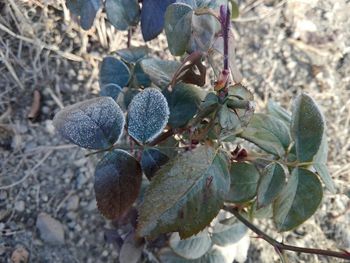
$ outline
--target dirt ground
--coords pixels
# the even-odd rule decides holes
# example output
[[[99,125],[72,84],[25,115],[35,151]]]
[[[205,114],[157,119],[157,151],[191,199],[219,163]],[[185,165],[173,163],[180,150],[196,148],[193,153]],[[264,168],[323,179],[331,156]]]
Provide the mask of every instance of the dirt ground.
[[[104,229],[111,229],[112,225],[99,214],[96,208],[93,187],[94,158],[85,158],[86,151],[69,144],[55,133],[52,123],[53,116],[61,107],[96,96],[98,92],[98,66],[103,57],[117,49],[126,47],[126,32],[118,32],[109,25],[105,13],[99,13],[93,28],[86,32],[80,29],[70,15],[62,0],[0,0],[0,258],[0,262],[11,262],[11,257],[29,253],[30,262],[118,262],[118,254],[113,244],[105,242]],[[278,239],[299,246],[350,250],[350,203],[349,199],[350,161],[350,0],[291,0],[287,1],[259,0],[239,1],[241,16],[233,23],[236,36],[237,62],[244,77],[244,82],[250,89],[255,91],[258,108],[263,109],[268,99],[272,98],[290,109],[292,97],[302,91],[311,94],[321,107],[327,121],[327,133],[329,137],[329,168],[336,184],[337,194],[333,195],[326,191],[321,206],[315,215],[295,231],[281,235],[270,230],[271,224],[257,221],[259,225]],[[250,232],[250,245],[247,262],[278,262],[278,258],[273,249]],[[288,253],[291,262],[344,262],[337,259]],[[169,51],[164,52],[166,37],[162,35],[147,44],[157,56],[170,57]],[[35,122],[28,119],[36,89],[41,93],[40,115]],[[130,44],[137,46],[143,44],[137,29]],[[41,231],[49,231],[51,240],[42,240]]]

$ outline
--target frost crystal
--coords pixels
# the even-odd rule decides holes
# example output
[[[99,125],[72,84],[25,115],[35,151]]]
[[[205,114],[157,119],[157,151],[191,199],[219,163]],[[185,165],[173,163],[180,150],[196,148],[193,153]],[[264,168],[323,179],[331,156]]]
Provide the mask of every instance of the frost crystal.
[[[158,89],[152,88],[148,88],[136,95],[131,102],[129,106],[128,117],[128,131],[131,136],[140,143],[145,144],[151,141],[155,138],[162,132],[166,125],[170,114],[168,105],[166,99],[163,95]]]

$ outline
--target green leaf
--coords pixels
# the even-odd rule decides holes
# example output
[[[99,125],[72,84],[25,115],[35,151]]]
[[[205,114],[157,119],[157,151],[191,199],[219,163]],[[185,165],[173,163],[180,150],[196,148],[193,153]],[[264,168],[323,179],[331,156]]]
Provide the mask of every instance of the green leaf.
[[[323,193],[322,190],[322,186],[317,176],[310,171],[302,168],[295,168],[292,172],[292,174],[287,184],[275,201],[273,206],[274,216],[274,221],[278,230],[281,231],[287,231],[293,229],[301,224],[314,214],[321,202]]]
[[[327,165],[328,150],[328,146],[327,139],[325,134],[323,134],[323,136],[320,147],[317,153],[314,158],[313,163],[313,165],[317,173],[329,191],[335,195],[336,191],[334,183],[330,175],[326,163]]]
[[[53,120],[53,124],[57,130],[64,138],[81,147],[91,149],[104,149],[109,147],[119,139],[122,133],[124,127],[125,119],[122,111],[113,99],[109,97],[99,97],[74,104],[64,108],[56,114]]]
[[[134,202],[138,196],[142,178],[142,171],[138,161],[125,151],[117,149],[109,153],[97,164],[95,172],[95,181],[94,186],[98,209],[107,219],[115,219],[121,216]]]
[[[128,131],[129,135],[133,137],[137,141],[142,144],[146,144],[154,139],[162,132],[166,125],[170,114],[168,105],[166,99],[163,95],[158,89],[152,88],[147,88],[141,92],[136,95],[132,100],[129,106],[128,115]]]
[[[291,114],[274,101],[270,100],[269,99],[267,106],[267,108],[268,114],[273,116],[279,119],[284,122],[287,126],[288,127],[290,127],[291,119]]]
[[[115,84],[121,87],[121,88],[125,87],[128,83],[130,78],[130,73],[129,69],[125,63],[120,60],[113,57],[105,57],[102,62],[100,69],[99,75],[100,79],[100,86],[102,87],[108,84]]]
[[[163,89],[169,85],[174,75],[178,68],[181,64],[177,61],[170,61],[162,60],[155,58],[146,58],[148,59],[143,59],[141,62],[141,66],[143,70],[149,77],[154,84]]]
[[[261,178],[259,182],[257,193],[257,207],[260,208],[268,205],[274,201],[277,196],[282,190],[284,186],[286,178],[285,173],[283,168],[280,164],[276,163],[271,163],[263,169]]]
[[[192,260],[186,259],[174,253],[171,249],[167,248],[162,249],[160,252],[159,256],[162,263],[229,263],[226,258],[223,254],[219,249],[218,247],[213,247],[210,251],[201,257],[197,259]]]
[[[207,230],[205,230],[189,238],[181,240],[179,234],[177,233],[173,233],[170,238],[169,243],[169,245],[176,254],[184,258],[189,259],[196,259],[201,257],[208,252],[208,250],[212,247],[212,243],[211,239]]]
[[[235,162],[237,163],[232,163],[231,167],[230,172],[231,181],[230,190],[226,198],[226,201],[236,203],[243,203],[248,201],[252,199],[256,194],[257,187],[259,178],[259,173],[253,164],[248,163],[244,162]]]
[[[146,193],[144,205],[141,208],[139,219],[138,233],[142,236],[155,236],[161,233],[174,232],[179,232],[180,238],[186,238],[197,233],[205,228],[212,220],[217,215],[223,204],[224,199],[229,189],[230,177],[229,179],[228,162],[226,156],[220,149],[215,149],[208,146],[200,146],[193,150],[179,155],[163,166],[152,180],[149,188]]]
[[[116,53],[125,61],[129,63],[135,63],[144,58],[150,53],[150,49],[146,46],[140,46],[138,47],[133,47],[117,50]]]
[[[96,15],[98,11],[101,6],[101,1],[99,0],[85,0],[87,1],[83,1],[81,5],[80,16],[80,21],[81,27],[85,30],[87,30],[91,28],[95,19]]]
[[[133,83],[138,89],[141,85],[143,87],[147,87],[151,86],[151,80],[147,74],[146,74],[141,66],[141,62],[137,62],[134,67],[133,72]]]
[[[142,168],[147,178],[150,180],[161,167],[163,165],[169,161],[169,157],[157,149],[153,148],[148,148],[150,149],[145,149],[142,154],[141,163]]]
[[[180,83],[173,87],[172,92],[167,89],[163,89],[163,93],[167,100],[170,110],[170,116],[168,122],[168,124],[174,128],[182,127],[186,125],[188,121],[192,119],[197,112],[199,105],[201,101],[203,92],[200,89],[193,85]]]
[[[284,123],[284,122],[272,116],[264,114],[254,114],[248,126],[239,136],[255,144],[262,149],[268,152],[281,157],[285,155],[286,151],[289,146],[290,142],[290,133],[288,127]]]
[[[242,223],[237,220],[233,221],[231,221],[230,224],[223,224],[219,223],[219,222],[214,225],[211,238],[212,238],[213,243],[220,246],[226,246],[231,245],[238,242],[244,237],[248,230],[246,226]]]
[[[233,0],[229,0],[231,4],[231,18],[233,19],[238,18],[239,14],[239,8],[237,3],[235,3],[237,2]]]
[[[292,136],[295,141],[297,159],[301,162],[308,162],[312,161],[314,157],[317,153],[320,147],[324,131],[324,120],[322,115],[318,107],[314,101],[311,97],[305,94],[301,94],[296,99],[293,106],[292,117],[291,132]]]
[[[225,104],[223,105],[222,105],[218,113],[218,116],[220,124],[223,129],[232,130],[234,131],[239,129],[241,127],[239,118],[235,112],[229,108],[228,108],[226,104]]]
[[[218,21],[211,15],[204,14],[206,15],[199,15],[201,16],[192,15],[192,21],[190,22],[191,32],[190,39],[189,39],[186,51],[189,53],[196,51],[200,51],[207,52],[212,46],[215,40],[220,29],[220,25]],[[170,49],[170,42],[169,47]],[[180,55],[182,54],[177,54]]]
[[[119,30],[127,30],[129,26],[135,26],[138,24],[140,16],[140,8],[138,0],[106,0],[106,9],[107,17],[111,24]]]
[[[185,53],[189,41],[191,37],[191,22],[193,13],[193,9],[189,5],[181,3],[175,3],[167,7],[165,15],[165,31],[168,42],[169,49],[171,53],[175,56],[179,56]]]
[[[121,92],[122,92],[122,88],[118,85],[113,83],[109,83],[101,87],[99,95],[102,96],[110,97],[116,100]]]

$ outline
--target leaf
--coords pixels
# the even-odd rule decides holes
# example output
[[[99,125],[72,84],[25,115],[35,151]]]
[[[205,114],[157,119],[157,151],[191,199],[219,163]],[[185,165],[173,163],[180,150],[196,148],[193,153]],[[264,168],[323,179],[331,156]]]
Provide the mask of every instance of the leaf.
[[[163,93],[167,100],[169,106],[170,112],[170,116],[168,121],[168,125],[172,126],[173,128],[177,128],[185,126],[193,117],[196,114],[200,104],[203,92],[195,86],[189,84],[179,83],[170,91],[164,88]]]
[[[226,198],[226,201],[236,203],[243,203],[248,201],[252,199],[256,194],[257,187],[259,178],[259,174],[258,171],[253,164],[242,162],[235,162],[237,163],[232,163],[231,167],[230,172],[231,181],[230,190]]]
[[[217,35],[220,30],[220,25],[216,18],[211,15],[206,14],[204,15],[192,15],[192,22],[190,25],[191,29],[191,33],[190,38],[188,42],[187,49],[186,49],[189,54],[195,51],[200,51],[207,52],[213,45]],[[170,44],[169,47],[170,50]]]
[[[244,224],[236,220],[235,221],[235,222],[230,221],[230,224],[223,224],[219,223],[219,222],[214,225],[211,238],[212,238],[213,243],[220,246],[226,246],[234,244],[240,241],[246,234],[248,229],[247,228]]]
[[[151,80],[148,76],[143,70],[140,62],[137,62],[134,68],[134,84],[136,84],[138,88],[139,87],[148,87],[152,85]]]
[[[101,5],[101,1],[99,0],[86,0],[82,2],[81,1],[80,20],[81,27],[85,30],[87,30],[91,28],[95,19],[97,12],[99,9]]]
[[[283,188],[285,184],[286,178],[285,173],[283,168],[280,164],[276,163],[271,163],[263,169],[261,178],[258,186],[257,195],[257,207],[259,208],[264,207],[268,205],[273,202],[275,198],[279,195]]]
[[[153,148],[148,148],[150,149],[145,149],[142,154],[141,163],[142,169],[149,180],[153,179],[152,178],[155,174],[161,167],[163,165],[169,161],[169,157],[157,149]]]
[[[237,3],[235,3],[237,2],[233,0],[229,0],[231,4],[231,19],[233,19],[238,18],[239,14],[239,8]]]
[[[278,231],[287,231],[293,229],[301,224],[314,214],[322,200],[322,186],[317,176],[312,172],[302,168],[295,168],[292,172],[292,174],[287,184],[274,203],[273,209],[274,215],[273,217]]]
[[[115,100],[117,99],[119,95],[122,91],[122,89],[119,85],[111,83],[109,84],[107,84],[102,87],[99,94],[101,95],[99,96],[104,96],[113,98]]]
[[[163,1],[155,0],[143,0],[142,4],[141,19],[141,29],[144,41],[149,41],[153,39],[159,35],[162,31],[164,26],[164,19],[166,10],[169,5],[175,2],[175,0],[161,0]]]
[[[179,232],[180,238],[187,238],[197,233],[205,228],[217,214],[223,205],[224,198],[228,192],[230,179],[228,169],[228,162],[223,152],[219,149],[215,149],[208,146],[199,146],[191,151],[180,154],[163,166],[152,180],[149,188],[146,193],[144,204],[141,209],[139,219],[138,233],[142,236],[154,236],[160,233],[173,232]]]
[[[106,0],[106,9],[107,17],[111,24],[119,30],[127,30],[129,26],[135,26],[138,24],[139,20],[140,9],[139,5],[138,0]]]
[[[205,85],[206,77],[206,66],[202,63],[203,53],[199,51],[195,51],[189,55],[182,61],[181,65],[177,70],[173,77],[171,84],[171,86],[173,86],[177,83],[181,81],[185,83],[194,84],[199,86],[203,86]]]
[[[289,146],[290,142],[290,135],[288,127],[284,123],[284,122],[272,116],[264,114],[254,114],[248,126],[239,136],[255,144],[262,149],[267,152],[281,157],[285,155],[286,151]]]
[[[314,158],[313,163],[313,165],[317,173],[329,191],[335,195],[336,191],[334,183],[330,175],[326,163],[327,165],[328,149],[328,145],[327,141],[326,134],[323,134],[323,136],[320,147],[317,153]]]
[[[124,127],[125,119],[122,111],[113,99],[109,97],[99,97],[74,104],[64,108],[56,114],[53,120],[53,124],[57,130],[63,137],[71,142],[84,148],[93,149],[104,149],[109,147],[119,139],[122,133]]]
[[[124,87],[128,84],[130,77],[130,73],[129,69],[125,63],[120,60],[113,57],[105,57],[102,62],[100,69],[99,75],[100,81],[100,86],[103,87],[104,85],[111,84],[115,84],[123,88]]]
[[[97,204],[99,210],[107,219],[115,219],[119,217],[130,208],[138,196],[142,179],[142,173],[140,165],[137,160],[125,151],[117,149],[105,155],[105,157],[96,165],[94,187],[96,196]]]
[[[308,162],[312,161],[314,157],[317,153],[320,147],[324,130],[324,119],[318,107],[314,101],[311,97],[305,94],[300,94],[296,99],[293,106],[292,115],[291,133],[292,137],[295,141],[297,159],[301,162]]]
[[[163,89],[169,85],[172,79],[174,74],[177,70],[180,65],[181,64],[177,61],[170,61],[162,60],[155,58],[147,58],[149,59],[144,59],[140,62],[143,70],[149,77],[154,84]]]
[[[129,63],[135,63],[144,58],[150,53],[150,49],[146,46],[141,46],[137,47],[133,47],[122,49],[117,50],[116,53],[125,61]]]
[[[80,16],[80,13],[82,2],[81,0],[66,0],[66,5],[67,7],[70,11],[71,12],[75,15],[78,16]]]
[[[142,240],[137,240],[134,234],[134,231],[130,231],[132,232],[128,233],[121,248],[119,255],[119,262],[122,263],[137,263],[141,257],[142,255],[144,244],[140,241]]]
[[[205,230],[189,238],[181,240],[180,237],[178,233],[173,233],[170,238],[169,243],[169,245],[176,254],[184,258],[189,259],[196,259],[201,257],[208,252],[208,251],[212,246],[212,242],[210,237],[208,233],[209,232]]]
[[[167,248],[162,249],[159,256],[162,263],[231,263],[226,260],[226,258],[223,254],[218,247],[213,247],[210,251],[201,257],[197,259],[192,260],[186,259],[182,257],[175,254],[171,249]]]
[[[129,135],[133,137],[137,141],[142,144],[146,144],[154,139],[162,132],[166,125],[170,114],[168,105],[166,99],[163,95],[158,89],[152,88],[147,88],[141,92],[136,95],[131,102],[129,106],[128,115],[128,131]]]
[[[289,127],[291,122],[291,114],[274,101],[270,100],[269,99],[267,106],[267,108],[268,114],[273,116],[281,120]]]
[[[234,111],[228,108],[226,104],[225,104],[223,105],[222,105],[218,113],[218,116],[220,124],[223,129],[232,130],[234,131],[240,128],[240,121]]]
[[[165,16],[165,31],[168,42],[168,46],[170,51],[174,56],[178,56],[184,54],[187,48],[188,43],[191,37],[191,23],[193,11],[189,5],[181,3],[174,3],[169,6],[166,11]]]

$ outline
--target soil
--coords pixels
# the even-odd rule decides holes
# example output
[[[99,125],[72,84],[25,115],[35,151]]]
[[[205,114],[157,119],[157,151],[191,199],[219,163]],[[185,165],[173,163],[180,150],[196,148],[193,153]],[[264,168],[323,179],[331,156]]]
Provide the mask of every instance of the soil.
[[[126,48],[127,33],[117,31],[108,24],[105,13],[100,12],[91,31],[82,31],[69,13],[63,0],[6,0],[0,3],[0,262],[20,262],[21,256],[32,262],[118,262],[118,251],[115,244],[107,243],[105,229],[114,229],[112,223],[101,216],[97,211],[93,188],[93,178],[95,159],[85,157],[86,151],[70,144],[55,133],[51,118],[63,107],[96,96],[99,90],[98,79],[99,64],[103,57],[120,48]],[[263,110],[268,100],[273,99],[290,109],[292,97],[301,92],[309,93],[322,108],[326,118],[329,149],[328,165],[337,189],[336,195],[325,192],[322,204],[316,214],[302,226],[291,232],[280,234],[274,231],[271,222],[254,221],[277,239],[293,245],[338,250],[350,250],[350,203],[349,199],[350,165],[350,22],[349,18],[350,2],[345,0],[292,0],[286,1],[254,0],[250,1],[238,1],[241,15],[234,23],[237,63],[244,77],[244,84],[256,93],[257,110]],[[273,248],[250,232],[250,246],[246,262],[280,262]],[[290,262],[346,262],[338,259],[287,252]],[[171,58],[163,33],[157,39],[147,43],[157,56]],[[144,45],[137,28],[130,43],[135,46]],[[35,89],[40,93],[39,114],[33,107]],[[42,231],[50,231],[51,239],[47,239]],[[125,238],[125,229],[118,232]],[[32,109],[35,115],[27,119]]]

